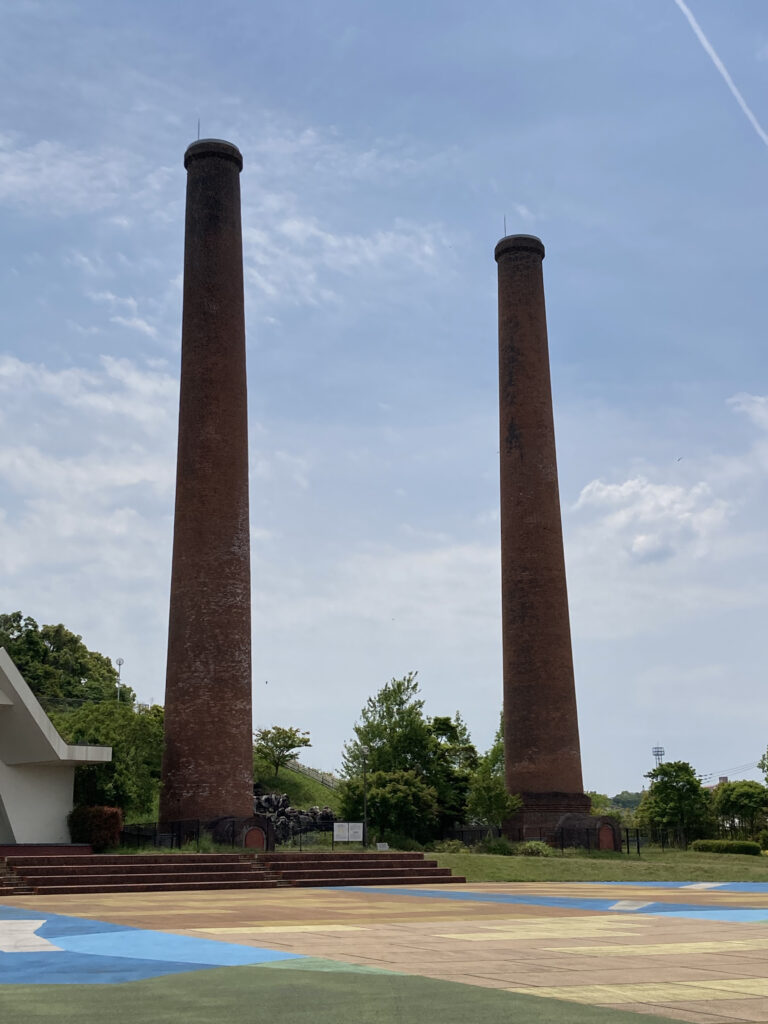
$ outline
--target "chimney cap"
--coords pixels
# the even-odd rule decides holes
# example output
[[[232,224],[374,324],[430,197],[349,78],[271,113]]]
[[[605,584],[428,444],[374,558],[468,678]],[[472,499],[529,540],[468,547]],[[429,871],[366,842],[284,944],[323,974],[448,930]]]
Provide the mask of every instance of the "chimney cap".
[[[514,252],[528,252],[537,254],[543,259],[545,255],[545,249],[541,240],[536,236],[525,234],[516,234],[503,237],[497,244],[494,251],[494,257],[497,262],[501,257]]]
[[[230,160],[237,164],[239,171],[243,166],[243,157],[237,146],[225,140],[217,139],[199,139],[190,144],[187,148],[184,155],[184,167],[188,168],[190,161],[211,156],[219,157]]]

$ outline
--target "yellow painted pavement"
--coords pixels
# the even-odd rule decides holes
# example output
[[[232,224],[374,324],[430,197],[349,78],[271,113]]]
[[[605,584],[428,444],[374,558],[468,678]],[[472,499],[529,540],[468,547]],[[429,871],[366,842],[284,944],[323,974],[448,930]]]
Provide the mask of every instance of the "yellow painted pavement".
[[[430,898],[410,892],[278,889],[267,890],[44,897],[25,896],[6,901],[15,905],[211,939],[260,946],[366,966],[538,996],[645,1012],[694,1023],[768,1022],[768,923],[752,924],[568,907]],[[562,884],[494,884],[440,887],[442,893],[539,897],[609,898],[616,903],[688,903],[711,908],[768,907],[768,894],[721,893],[716,890]]]

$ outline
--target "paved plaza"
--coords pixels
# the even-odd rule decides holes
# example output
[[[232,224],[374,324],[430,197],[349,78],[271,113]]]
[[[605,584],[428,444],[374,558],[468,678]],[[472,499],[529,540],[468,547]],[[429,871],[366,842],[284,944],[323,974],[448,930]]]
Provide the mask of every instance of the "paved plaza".
[[[0,1016],[5,1024],[33,1021],[103,1021],[106,1006],[134,1008],[124,1019],[141,1020],[145,1000],[148,1020],[211,1021],[237,1012],[239,1019],[261,1019],[260,1005],[287,1022],[448,1022],[482,1018],[489,1021],[617,1022],[667,1019],[701,1022],[768,1022],[768,883],[485,884],[430,887],[336,888],[14,897],[0,907]]]

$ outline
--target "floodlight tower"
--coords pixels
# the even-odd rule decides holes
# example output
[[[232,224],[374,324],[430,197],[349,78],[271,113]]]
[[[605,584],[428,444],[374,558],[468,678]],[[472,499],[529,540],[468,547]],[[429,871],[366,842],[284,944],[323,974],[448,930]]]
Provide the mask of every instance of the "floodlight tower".
[[[657,769],[663,761],[665,754],[665,749],[660,746],[654,746],[652,749],[652,755],[654,756]]]

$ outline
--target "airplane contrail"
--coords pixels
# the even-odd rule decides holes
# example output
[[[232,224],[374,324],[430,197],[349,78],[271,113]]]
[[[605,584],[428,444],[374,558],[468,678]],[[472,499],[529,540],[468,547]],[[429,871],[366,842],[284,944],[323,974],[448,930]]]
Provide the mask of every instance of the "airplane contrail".
[[[742,111],[763,143],[768,147],[768,134],[763,128],[755,115],[747,104],[723,63],[704,33],[684,0],[673,0],[687,20],[697,38],[719,72]]]

